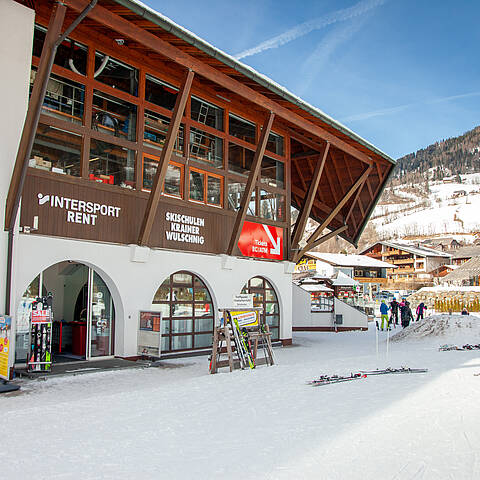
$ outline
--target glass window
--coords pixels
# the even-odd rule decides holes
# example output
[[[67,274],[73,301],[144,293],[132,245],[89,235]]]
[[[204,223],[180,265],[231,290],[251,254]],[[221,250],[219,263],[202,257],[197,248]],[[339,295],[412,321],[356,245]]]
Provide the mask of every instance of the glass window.
[[[203,203],[205,199],[204,198],[205,174],[194,170],[190,170],[190,180],[189,184],[190,186],[189,192],[189,196],[190,200],[198,201]]]
[[[189,186],[190,184],[189,198],[194,201],[204,203],[215,206],[222,206],[223,202],[223,177],[221,177],[191,168],[189,176]]]
[[[93,97],[92,120],[92,128],[99,131],[118,137],[122,137],[132,141],[136,141],[136,125],[137,107],[130,103],[96,90],[95,89]]]
[[[83,119],[84,107],[85,87],[78,83],[70,80],[64,79],[56,75],[51,74],[47,84],[44,102],[42,108],[42,113],[52,116],[59,119],[79,124],[81,124]],[[33,83],[37,73],[36,69],[32,69],[30,76],[30,95],[33,87]]]
[[[177,335],[171,337],[171,350],[178,350],[191,349],[192,347],[192,336],[190,335]]]
[[[102,183],[121,186],[125,188],[135,188],[135,151],[129,149],[91,138],[91,144],[89,162],[89,178],[94,181]]]
[[[207,178],[207,203],[211,205],[215,205],[220,206],[222,203],[222,179],[219,177],[210,176],[210,174]]]
[[[166,194],[181,198],[183,197],[183,166],[174,162],[170,162],[167,168],[164,184],[163,192]],[[143,166],[143,177],[142,188],[144,189],[151,190],[158,166],[158,162],[159,158],[144,153]]]
[[[248,176],[251,168],[254,156],[254,152],[250,150],[230,142],[228,146],[228,168],[229,172]]]
[[[152,76],[147,74],[146,76],[145,91],[145,100],[172,111],[174,108],[178,92],[177,88]]]
[[[278,188],[284,188],[284,166],[283,162],[278,161],[265,156],[264,156],[262,160],[261,167],[261,182]]]
[[[29,166],[47,171],[74,176],[80,176],[81,155],[82,147],[82,136],[49,126],[40,124],[37,129],[32,151],[32,157],[29,161]]]
[[[138,70],[122,62],[102,53],[97,51],[95,54],[95,72],[94,76],[96,80],[111,87],[136,96],[138,95]]]
[[[269,135],[267,143],[266,150],[267,150],[282,156],[284,155],[284,141],[283,137],[279,135],[272,132]]]
[[[270,283],[261,277],[255,277],[250,279],[248,283],[242,288],[242,293],[249,293],[254,295],[254,306],[262,308],[261,316],[262,322],[266,323],[269,325],[272,336],[272,340],[275,341],[279,339],[279,334],[278,329],[280,316],[279,313],[279,303],[275,291]]]
[[[229,134],[236,137],[248,142],[255,144],[256,142],[256,125],[238,116],[233,114],[229,114]]]
[[[260,212],[259,216],[262,218],[278,221],[283,221],[285,212],[285,200],[283,195],[261,190],[260,195]]]
[[[167,117],[149,110],[145,110],[144,117],[144,123],[145,127],[144,132],[144,144],[155,148],[162,149],[166,138],[171,119]],[[179,129],[174,147],[174,151],[180,155],[182,155],[184,148],[184,126],[182,123],[179,128]]]
[[[191,118],[199,123],[201,123],[216,129],[223,131],[223,124],[224,110],[221,108],[203,100],[199,98],[192,96],[191,99]]]
[[[243,194],[246,187],[246,182],[230,179],[228,183],[228,210],[238,211],[240,207]],[[255,189],[252,194],[251,200],[247,209],[247,215],[255,216]]]
[[[88,50],[86,46],[68,38],[58,46],[54,61],[54,64],[62,67],[82,75],[86,75],[87,57]],[[40,57],[45,39],[47,29],[39,25],[35,25],[33,47],[33,55],[39,57]]]
[[[199,334],[195,335],[194,339],[195,343],[195,348],[200,348],[211,347],[212,345],[212,335],[213,334],[210,333],[206,334]]]
[[[164,352],[196,348],[211,347],[214,322],[213,313],[213,305],[207,288],[201,279],[188,272],[177,272],[164,281],[155,295],[152,305],[152,310],[163,312],[163,329],[162,348]]]
[[[223,168],[223,140],[210,134],[192,127],[190,129],[190,157],[196,160],[219,168]]]

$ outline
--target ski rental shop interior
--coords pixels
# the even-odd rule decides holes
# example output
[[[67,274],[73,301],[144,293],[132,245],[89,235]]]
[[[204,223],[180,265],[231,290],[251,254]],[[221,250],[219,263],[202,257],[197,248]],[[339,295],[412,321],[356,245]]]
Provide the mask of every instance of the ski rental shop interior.
[[[291,343],[292,319],[291,272],[301,255],[336,234],[355,245],[393,168],[394,161],[365,140],[273,82],[140,3],[131,0],[67,1],[32,0],[2,3],[2,41],[16,40],[9,53],[12,58],[10,73],[1,80],[3,101],[21,112],[1,120],[7,140],[1,160],[7,179],[2,185],[2,198],[6,198],[2,247],[7,254],[5,297],[6,312],[14,313],[16,363],[23,363],[28,346],[29,312],[33,298],[53,293],[54,349],[57,361],[113,356],[136,357],[138,329],[159,330],[155,321],[140,321],[140,312],[163,312],[162,352],[178,352],[210,348],[218,309],[230,305],[235,293],[252,293],[277,342]],[[320,224],[307,241],[302,239],[309,216]],[[299,217],[292,226],[292,205]],[[68,27],[67,35],[54,45]],[[39,110],[38,124],[33,115]]]

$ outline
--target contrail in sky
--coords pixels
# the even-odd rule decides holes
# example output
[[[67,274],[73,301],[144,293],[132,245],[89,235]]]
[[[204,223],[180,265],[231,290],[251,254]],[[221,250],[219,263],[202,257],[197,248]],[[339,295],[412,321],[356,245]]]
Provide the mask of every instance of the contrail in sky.
[[[353,20],[333,29],[321,40],[314,50],[303,63],[301,67],[301,84],[299,88],[300,95],[307,90],[333,54],[339,46],[349,41],[363,26],[367,17],[362,18]]]
[[[386,3],[387,0],[364,0],[349,8],[338,10],[327,15],[313,19],[298,25],[284,32],[249,49],[243,51],[233,56],[237,59],[248,57],[273,48],[277,48],[309,33],[315,30],[323,29],[327,26],[338,22],[345,21],[354,17],[362,15],[371,10]]]
[[[369,112],[352,115],[344,118],[339,121],[344,122],[349,122],[365,120],[376,117],[384,116],[397,113],[408,109],[416,106],[425,105],[431,105],[455,100],[460,99],[473,97],[480,96],[480,91],[478,92],[473,92],[429,100],[392,107]]]

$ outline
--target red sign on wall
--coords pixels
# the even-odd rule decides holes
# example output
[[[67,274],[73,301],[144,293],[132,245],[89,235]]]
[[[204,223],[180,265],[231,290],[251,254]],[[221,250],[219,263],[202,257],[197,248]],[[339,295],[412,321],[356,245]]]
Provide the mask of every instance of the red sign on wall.
[[[274,259],[283,260],[283,230],[282,228],[245,221],[242,230],[238,243],[238,246],[242,255],[250,257]]]

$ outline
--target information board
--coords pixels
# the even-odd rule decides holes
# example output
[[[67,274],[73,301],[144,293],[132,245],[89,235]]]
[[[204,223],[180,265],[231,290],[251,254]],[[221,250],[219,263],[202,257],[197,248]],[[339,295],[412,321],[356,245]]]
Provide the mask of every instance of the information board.
[[[0,377],[4,379],[9,380],[10,363],[9,361],[10,357],[11,345],[11,317],[5,316],[0,316]]]

